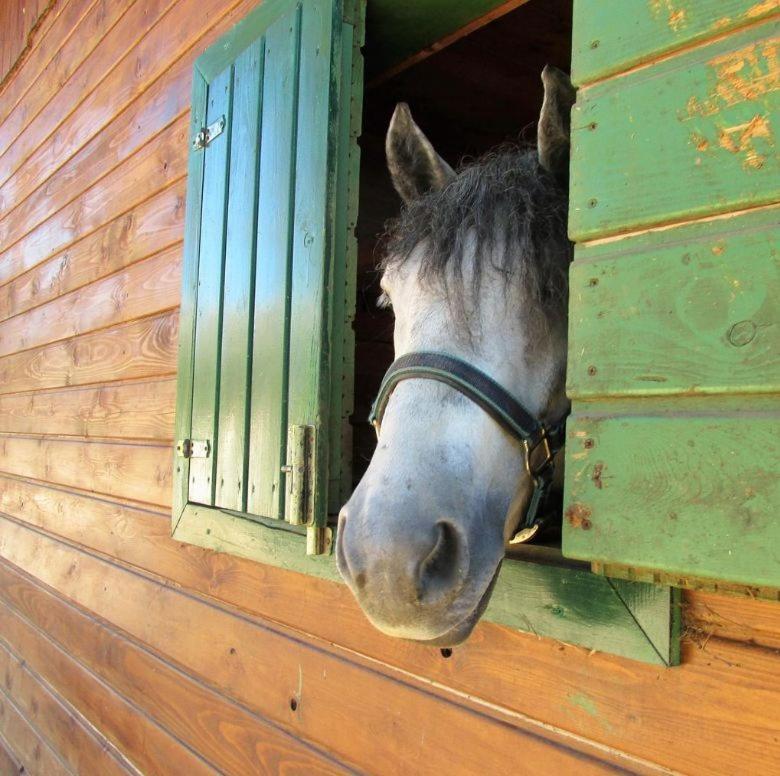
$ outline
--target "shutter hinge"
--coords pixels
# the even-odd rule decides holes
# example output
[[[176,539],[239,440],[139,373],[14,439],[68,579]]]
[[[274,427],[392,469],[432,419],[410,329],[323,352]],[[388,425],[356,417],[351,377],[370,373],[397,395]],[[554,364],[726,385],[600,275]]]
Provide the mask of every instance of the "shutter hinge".
[[[192,140],[192,146],[194,150],[200,150],[206,147],[217,137],[224,131],[226,124],[226,119],[224,115],[208,126],[201,128]]]
[[[285,519],[292,525],[304,525],[313,523],[314,450],[315,446],[315,426],[291,425],[288,430],[286,466],[281,467],[286,476]]]
[[[285,519],[292,525],[306,525],[306,555],[329,554],[332,542],[332,530],[327,526],[319,525],[315,522],[314,505],[314,490],[316,486],[316,426],[298,425],[291,425],[288,430],[287,463],[282,469],[286,476]]]
[[[179,457],[188,458],[208,458],[210,451],[210,444],[208,440],[200,440],[184,439],[178,441],[176,445],[176,452]]]

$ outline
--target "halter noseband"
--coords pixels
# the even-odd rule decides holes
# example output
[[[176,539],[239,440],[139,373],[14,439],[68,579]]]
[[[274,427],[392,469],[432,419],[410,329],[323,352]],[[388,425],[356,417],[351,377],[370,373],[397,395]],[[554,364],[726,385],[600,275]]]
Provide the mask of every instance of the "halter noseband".
[[[566,414],[553,425],[545,425],[532,416],[515,397],[482,371],[455,357],[432,352],[413,352],[402,356],[395,360],[386,373],[368,418],[379,436],[382,418],[392,392],[399,382],[409,378],[437,380],[454,388],[478,405],[523,445],[525,465],[532,481],[533,489],[528,506],[511,544],[529,541],[538,533],[541,523],[538,513],[551,484],[554,471],[554,457],[564,444]]]

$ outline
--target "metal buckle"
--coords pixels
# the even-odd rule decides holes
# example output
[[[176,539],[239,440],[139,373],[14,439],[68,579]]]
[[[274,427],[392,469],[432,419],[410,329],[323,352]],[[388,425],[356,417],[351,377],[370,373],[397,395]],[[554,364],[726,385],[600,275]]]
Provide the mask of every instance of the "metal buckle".
[[[528,440],[523,440],[523,444],[525,452],[525,461],[526,469],[530,476],[536,478],[547,468],[551,465],[554,457],[554,453],[550,444],[546,429],[543,428],[541,438],[532,447]],[[542,445],[544,446],[544,459],[538,467],[532,467],[531,455]]]

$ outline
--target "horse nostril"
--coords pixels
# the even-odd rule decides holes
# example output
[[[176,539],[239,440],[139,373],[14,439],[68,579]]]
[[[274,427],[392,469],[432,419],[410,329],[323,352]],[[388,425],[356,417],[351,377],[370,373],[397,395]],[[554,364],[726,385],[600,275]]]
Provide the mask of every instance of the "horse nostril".
[[[446,521],[441,521],[436,524],[437,532],[437,539],[432,549],[419,566],[417,576],[417,592],[419,601],[430,602],[447,594],[453,595],[461,586],[465,573],[463,553],[459,536],[452,524]]]

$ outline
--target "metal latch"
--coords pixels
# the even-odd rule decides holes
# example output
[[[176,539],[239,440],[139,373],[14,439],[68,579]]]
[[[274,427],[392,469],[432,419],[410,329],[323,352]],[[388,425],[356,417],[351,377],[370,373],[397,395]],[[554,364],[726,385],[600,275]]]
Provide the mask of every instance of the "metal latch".
[[[224,131],[226,124],[226,119],[224,115],[205,128],[201,128],[194,138],[192,144],[194,150],[201,150],[207,146]]]
[[[208,440],[200,440],[185,439],[177,441],[176,452],[178,456],[185,458],[208,458],[210,451],[210,444]]]

